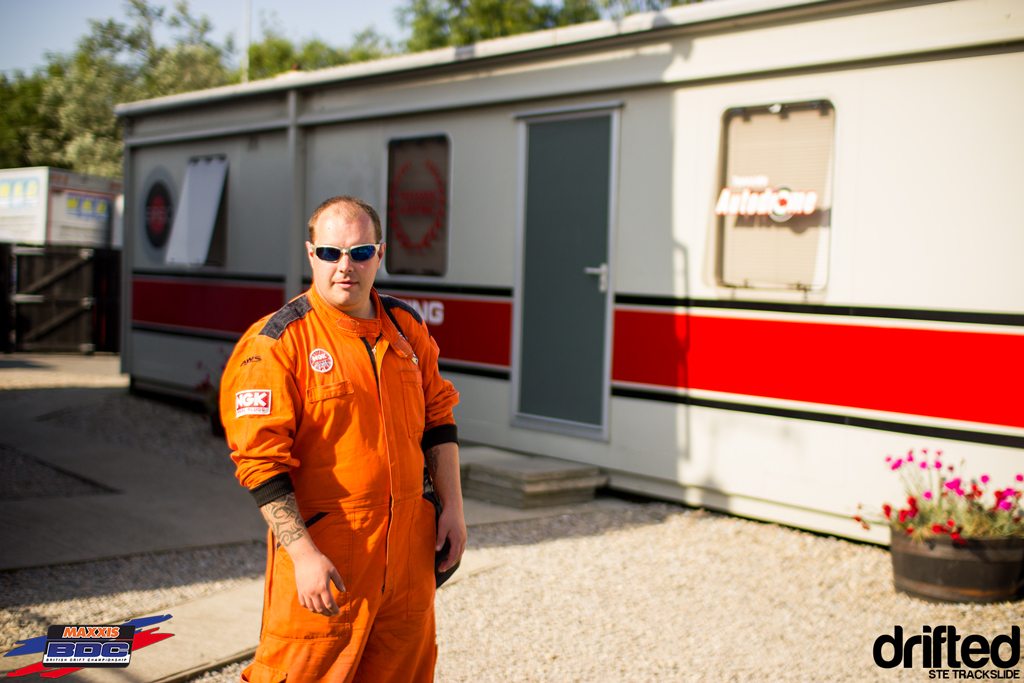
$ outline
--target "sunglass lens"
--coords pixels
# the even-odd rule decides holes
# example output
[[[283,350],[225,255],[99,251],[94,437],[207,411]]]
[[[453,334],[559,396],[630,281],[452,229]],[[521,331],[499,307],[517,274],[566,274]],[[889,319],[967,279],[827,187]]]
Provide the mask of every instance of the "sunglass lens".
[[[373,245],[361,245],[351,249],[350,254],[351,258],[355,261],[360,262],[366,261],[375,255],[377,248]]]
[[[337,247],[325,246],[320,246],[315,249],[315,254],[320,260],[333,263],[339,261],[341,257],[341,249]]]

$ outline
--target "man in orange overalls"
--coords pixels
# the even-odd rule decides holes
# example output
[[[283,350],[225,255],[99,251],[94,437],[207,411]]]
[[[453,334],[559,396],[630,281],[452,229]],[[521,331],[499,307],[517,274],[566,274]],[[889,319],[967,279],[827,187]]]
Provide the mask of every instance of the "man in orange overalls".
[[[452,549],[440,569],[445,570],[460,560],[466,540],[459,475],[457,433],[452,414],[458,392],[437,373],[438,348],[413,308],[371,288],[385,252],[379,219],[372,207],[353,197],[336,197],[323,203],[311,217],[307,249],[313,274],[311,290],[250,327],[238,343],[226,367],[221,386],[221,411],[240,482],[249,489],[271,527],[261,641],[253,664],[242,673],[242,680],[257,683],[332,681],[431,682],[436,658],[434,611],[434,555],[448,538]],[[425,463],[444,509],[436,525],[433,505],[422,497]]]

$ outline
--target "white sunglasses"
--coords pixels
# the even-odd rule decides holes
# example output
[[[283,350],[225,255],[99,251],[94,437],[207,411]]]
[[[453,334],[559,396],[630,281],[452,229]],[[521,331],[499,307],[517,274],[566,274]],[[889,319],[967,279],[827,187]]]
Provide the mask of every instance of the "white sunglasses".
[[[314,254],[322,261],[330,263],[337,263],[345,254],[349,255],[351,260],[355,262],[363,262],[369,260],[378,253],[381,244],[366,244],[349,247],[340,247],[329,245],[313,245]]]

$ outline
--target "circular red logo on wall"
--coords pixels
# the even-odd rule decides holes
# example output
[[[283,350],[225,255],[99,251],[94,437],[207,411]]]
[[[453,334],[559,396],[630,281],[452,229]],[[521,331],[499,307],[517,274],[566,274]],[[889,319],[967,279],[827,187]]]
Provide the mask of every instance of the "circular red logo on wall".
[[[144,208],[145,212],[144,217],[145,232],[150,243],[153,247],[159,249],[167,242],[173,217],[173,205],[170,192],[163,182],[158,181],[152,185],[146,197]]]
[[[318,348],[312,351],[309,357],[310,365],[316,372],[325,373],[329,371],[333,366],[333,358],[330,353],[322,349]]]

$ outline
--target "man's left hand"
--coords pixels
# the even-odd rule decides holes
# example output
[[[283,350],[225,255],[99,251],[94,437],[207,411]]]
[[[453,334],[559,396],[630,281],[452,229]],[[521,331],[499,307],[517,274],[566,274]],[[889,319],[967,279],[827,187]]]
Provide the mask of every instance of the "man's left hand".
[[[446,538],[451,543],[449,555],[442,563],[438,569],[443,572],[455,565],[461,558],[466,546],[467,536],[467,531],[463,513],[461,506],[451,506],[443,509],[438,521],[436,551],[441,551]]]

